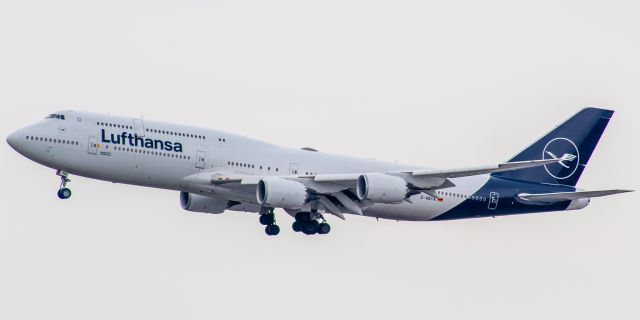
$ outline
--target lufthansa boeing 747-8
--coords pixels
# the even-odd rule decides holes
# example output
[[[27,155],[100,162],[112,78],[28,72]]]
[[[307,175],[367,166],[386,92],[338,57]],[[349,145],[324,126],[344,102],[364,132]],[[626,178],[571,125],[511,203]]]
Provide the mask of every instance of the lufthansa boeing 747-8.
[[[310,148],[292,149],[221,131],[134,118],[74,111],[63,111],[51,114],[41,121],[12,133],[7,140],[11,147],[24,156],[42,165],[55,169],[61,180],[58,197],[65,200],[71,197],[68,175],[72,174],[100,180],[178,191],[181,207],[188,211],[217,214],[229,211],[259,212],[259,220],[268,235],[276,235],[280,232],[273,210],[279,207],[296,219],[292,230],[309,235],[330,233],[330,226],[324,218],[328,214],[344,219],[346,214],[397,220],[420,221],[457,219],[580,209],[588,206],[590,198],[626,192],[630,190],[585,191],[575,187],[614,111],[586,107],[506,162],[493,165],[450,169],[438,169],[323,153]]]

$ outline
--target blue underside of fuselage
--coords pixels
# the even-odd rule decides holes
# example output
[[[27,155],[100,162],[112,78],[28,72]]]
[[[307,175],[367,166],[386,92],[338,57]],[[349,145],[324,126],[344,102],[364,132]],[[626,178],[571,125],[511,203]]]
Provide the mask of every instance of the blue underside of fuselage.
[[[483,202],[467,199],[457,206],[431,220],[448,220],[472,218],[487,217],[520,214],[534,213],[565,210],[569,205],[571,201],[566,201],[548,204],[525,202],[516,196],[522,193],[536,194],[562,192],[574,192],[575,188],[570,186],[541,184],[503,178],[492,176],[486,184],[476,192],[473,196],[478,196],[489,200]],[[492,193],[497,194],[497,204],[491,204]]]

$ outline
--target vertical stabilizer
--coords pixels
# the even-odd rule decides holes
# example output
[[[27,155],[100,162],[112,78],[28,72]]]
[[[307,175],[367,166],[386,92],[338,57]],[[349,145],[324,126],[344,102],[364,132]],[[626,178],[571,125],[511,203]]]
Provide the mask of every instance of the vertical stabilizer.
[[[496,176],[520,180],[542,183],[559,184],[572,186],[576,185],[609,121],[614,112],[610,110],[595,108],[585,108],[560,125],[508,161],[510,162],[543,159],[566,158],[566,160],[544,166],[509,172],[495,174]]]

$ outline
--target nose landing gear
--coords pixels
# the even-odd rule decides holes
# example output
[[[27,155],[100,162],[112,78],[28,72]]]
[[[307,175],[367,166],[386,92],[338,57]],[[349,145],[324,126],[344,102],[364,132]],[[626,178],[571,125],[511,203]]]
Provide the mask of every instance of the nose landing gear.
[[[56,171],[56,175],[60,176],[61,180],[60,188],[59,189],[57,193],[58,197],[63,200],[69,199],[71,197],[72,193],[70,189],[66,187],[67,182],[68,183],[72,181],[68,179],[68,173],[64,171],[60,170]]]

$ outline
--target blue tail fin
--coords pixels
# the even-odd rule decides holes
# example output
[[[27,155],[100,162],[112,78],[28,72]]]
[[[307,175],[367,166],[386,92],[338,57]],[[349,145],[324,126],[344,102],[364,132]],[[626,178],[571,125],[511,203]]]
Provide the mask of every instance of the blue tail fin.
[[[594,108],[585,108],[557,127],[508,161],[512,162],[516,161],[561,158],[565,156],[566,160],[549,165],[495,174],[497,176],[514,179],[535,182],[575,186],[579,179],[608,123],[614,112],[609,110]]]

